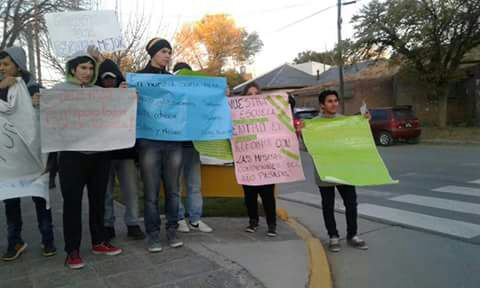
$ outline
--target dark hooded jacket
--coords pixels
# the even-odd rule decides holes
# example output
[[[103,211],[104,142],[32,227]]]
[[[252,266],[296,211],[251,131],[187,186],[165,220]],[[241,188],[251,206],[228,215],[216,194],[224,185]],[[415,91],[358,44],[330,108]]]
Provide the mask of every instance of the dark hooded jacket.
[[[102,82],[102,78],[101,80],[102,75],[108,72],[112,73],[116,76],[116,80],[117,82],[115,86],[118,87],[121,83],[125,81],[125,79],[117,64],[113,61],[109,59],[106,59],[99,67],[98,77],[97,78],[96,85],[102,87],[103,87]]]

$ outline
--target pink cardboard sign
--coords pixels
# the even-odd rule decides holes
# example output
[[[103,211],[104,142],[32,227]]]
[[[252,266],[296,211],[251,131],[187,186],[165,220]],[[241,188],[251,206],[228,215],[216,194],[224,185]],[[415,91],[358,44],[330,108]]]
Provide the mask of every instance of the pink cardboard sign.
[[[254,96],[229,97],[229,104],[232,112],[234,132],[231,140],[237,181],[239,184],[255,186],[300,181],[305,179],[302,166],[298,141],[293,124],[292,115],[287,96],[273,96],[258,95]]]

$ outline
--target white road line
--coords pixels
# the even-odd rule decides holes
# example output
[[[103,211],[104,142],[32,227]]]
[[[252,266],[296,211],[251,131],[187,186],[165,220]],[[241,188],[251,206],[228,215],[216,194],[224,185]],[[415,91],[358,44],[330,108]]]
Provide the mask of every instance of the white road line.
[[[361,204],[358,206],[359,214],[363,215],[405,225],[411,227],[415,227],[454,236],[465,238],[473,238],[480,235],[480,225],[459,221],[438,217],[418,213],[392,208],[369,204]]]
[[[463,213],[466,213],[480,215],[480,204],[476,204],[462,201],[458,201],[446,199],[430,197],[421,196],[413,195],[404,195],[388,199],[393,201],[412,204],[428,207],[436,208],[441,209]]]
[[[478,180],[470,181],[469,183],[475,184],[479,184],[480,186],[480,179],[476,179]]]
[[[449,193],[454,194],[471,196],[480,197],[480,188],[476,188],[457,186],[452,186],[446,186],[437,188],[432,190],[432,191],[436,192]]]

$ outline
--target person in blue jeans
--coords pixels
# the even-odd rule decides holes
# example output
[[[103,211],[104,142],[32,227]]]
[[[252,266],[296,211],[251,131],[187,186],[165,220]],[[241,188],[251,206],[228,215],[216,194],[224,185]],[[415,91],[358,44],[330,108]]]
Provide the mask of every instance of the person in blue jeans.
[[[160,226],[159,195],[161,183],[163,179],[166,206],[165,206],[167,222],[166,225],[168,245],[173,248],[182,247],[183,243],[177,236],[177,227],[180,191],[180,178],[182,162],[182,142],[170,141],[163,141],[143,139],[137,139],[137,148],[139,156],[140,171],[144,186],[144,218],[148,244],[148,251],[154,253],[162,251],[160,236]],[[148,42],[146,49],[150,57],[150,60],[146,67],[136,73],[165,74],[170,74],[166,69],[171,59],[172,49],[170,44],[166,39],[154,38]],[[138,101],[142,101],[141,94]]]
[[[7,101],[8,89],[16,83],[16,78],[20,76],[26,84],[32,97],[33,105],[38,104],[38,94],[39,86],[32,81],[31,74],[27,71],[26,64],[26,55],[24,50],[19,47],[9,47],[0,53],[0,73],[4,78],[0,83],[0,101]],[[7,251],[2,255],[2,260],[7,261],[12,261],[17,259],[24,252],[27,247],[27,243],[21,238],[22,225],[21,202],[20,197],[4,200],[7,225],[8,245]],[[51,210],[47,209],[45,199],[38,197],[32,197],[36,210],[38,225],[42,238],[42,256],[49,257],[56,254],[56,248],[54,242],[54,237]]]
[[[187,233],[192,230],[206,233],[210,233],[214,230],[201,220],[203,209],[203,197],[201,191],[201,167],[200,156],[194,147],[192,141],[183,142],[183,160],[182,171],[184,179],[186,183],[187,191],[187,197],[186,210],[180,199],[179,204],[178,225],[177,232]],[[183,69],[192,70],[188,63],[180,62],[174,66],[173,71],[175,73]],[[187,224],[186,218],[187,214],[189,219]]]
[[[112,158],[107,189],[105,195],[105,211],[104,216],[105,236],[108,241],[112,240],[116,235],[114,226],[115,222],[114,203],[113,194],[115,183],[115,179],[118,178],[125,205],[124,221],[127,228],[127,237],[133,240],[143,240],[145,236],[139,225],[138,208],[138,184],[137,169],[135,163],[136,153],[133,147],[128,149],[116,150],[111,153]],[[117,88],[124,84],[125,80],[119,68],[116,63],[109,59],[104,59],[100,66],[96,85],[105,88]],[[99,52],[95,51],[96,56],[103,59],[103,55]]]

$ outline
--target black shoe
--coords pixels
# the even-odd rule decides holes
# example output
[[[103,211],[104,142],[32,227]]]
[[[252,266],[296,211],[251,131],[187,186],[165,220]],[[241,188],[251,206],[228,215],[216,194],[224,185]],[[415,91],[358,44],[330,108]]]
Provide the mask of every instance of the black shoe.
[[[19,243],[13,246],[9,246],[6,252],[3,254],[2,259],[4,261],[12,261],[18,259],[28,246],[26,243]]]
[[[275,237],[277,236],[276,227],[272,227],[274,226],[268,228],[267,236],[270,237]]]
[[[250,224],[250,225],[246,227],[245,232],[250,233],[255,233],[258,227],[258,225],[254,224]]]
[[[54,243],[52,242],[45,244],[42,247],[42,255],[45,257],[50,257],[56,255],[56,252],[57,250]]]
[[[133,240],[141,240],[145,239],[145,235],[144,233],[138,225],[133,225],[135,226],[127,226],[127,231],[128,229],[127,236]]]
[[[114,227],[105,226],[104,228],[105,238],[107,242],[115,238],[116,236]]]

